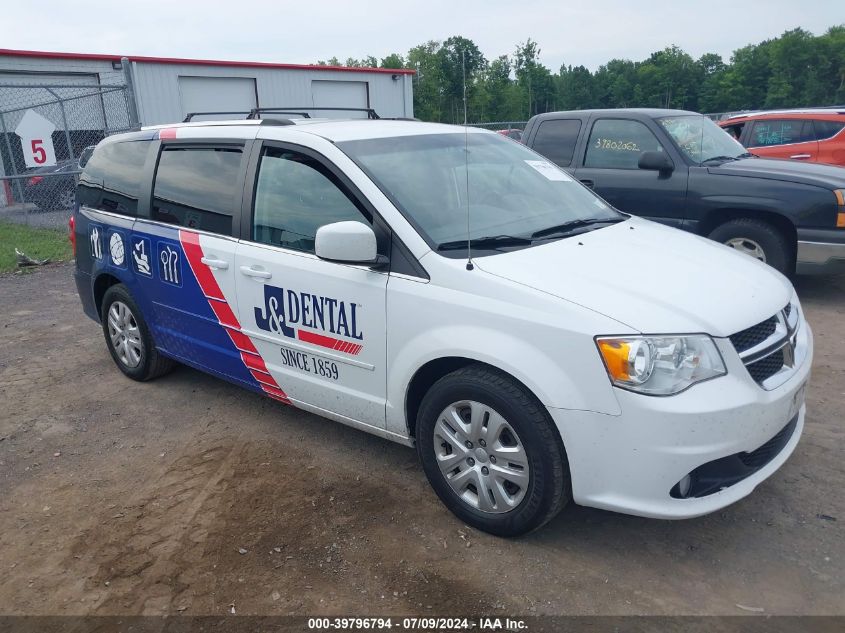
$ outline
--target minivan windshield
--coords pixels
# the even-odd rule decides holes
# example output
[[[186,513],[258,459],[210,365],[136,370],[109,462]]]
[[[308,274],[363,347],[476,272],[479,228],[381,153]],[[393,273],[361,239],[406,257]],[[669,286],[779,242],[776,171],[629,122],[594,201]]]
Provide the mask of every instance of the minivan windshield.
[[[625,218],[559,168],[519,143],[500,135],[474,132],[466,133],[427,134],[338,142],[338,147],[354,160],[400,210],[432,248],[447,256],[465,256],[468,234],[471,239],[473,254],[486,254],[522,248],[598,228]]]
[[[658,122],[666,131],[682,152],[695,163],[700,164],[711,161],[717,161],[722,162],[739,158],[750,156],[746,149],[724,130],[707,117],[700,115],[682,115],[658,118]]]

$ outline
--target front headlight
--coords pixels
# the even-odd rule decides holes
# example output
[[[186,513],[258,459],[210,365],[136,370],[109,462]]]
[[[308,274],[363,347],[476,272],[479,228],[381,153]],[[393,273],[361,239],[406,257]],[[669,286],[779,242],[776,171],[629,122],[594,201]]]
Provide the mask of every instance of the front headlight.
[[[596,342],[612,383],[616,386],[643,394],[660,396],[676,394],[699,382],[727,374],[723,360],[712,338],[706,335],[687,335],[683,336],[658,336],[597,337]]]

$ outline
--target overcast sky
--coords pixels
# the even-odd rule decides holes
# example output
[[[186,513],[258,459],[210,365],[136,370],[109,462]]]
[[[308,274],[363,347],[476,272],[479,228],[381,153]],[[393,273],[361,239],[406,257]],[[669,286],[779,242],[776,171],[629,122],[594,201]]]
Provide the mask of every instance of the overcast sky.
[[[474,40],[488,59],[512,53],[517,43],[531,37],[540,44],[542,62],[556,72],[562,63],[595,68],[612,58],[644,59],[650,53],[675,43],[696,58],[706,52],[717,52],[727,60],[734,49],[772,37],[799,26],[819,35],[832,25],[845,23],[845,0],[763,0],[694,2],[690,0],[467,0],[428,0],[421,2],[394,0],[288,1],[156,0],[135,3],[128,0],[64,0],[60,1],[5,3],[0,12],[3,27],[2,48],[299,63],[310,63],[336,56],[341,60],[372,55],[381,58],[393,52],[404,54],[417,44],[458,34]]]

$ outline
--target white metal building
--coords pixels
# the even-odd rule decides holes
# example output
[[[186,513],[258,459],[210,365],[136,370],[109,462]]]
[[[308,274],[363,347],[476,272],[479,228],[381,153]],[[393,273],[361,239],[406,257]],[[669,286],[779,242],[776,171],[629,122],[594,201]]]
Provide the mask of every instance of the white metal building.
[[[118,85],[130,80],[133,86],[140,124],[149,125],[179,121],[192,111],[247,111],[255,107],[351,107],[374,108],[381,117],[413,117],[412,80],[413,71],[405,69],[374,69],[254,62],[242,62],[72,53],[61,53],[0,49],[0,84],[29,84]]]

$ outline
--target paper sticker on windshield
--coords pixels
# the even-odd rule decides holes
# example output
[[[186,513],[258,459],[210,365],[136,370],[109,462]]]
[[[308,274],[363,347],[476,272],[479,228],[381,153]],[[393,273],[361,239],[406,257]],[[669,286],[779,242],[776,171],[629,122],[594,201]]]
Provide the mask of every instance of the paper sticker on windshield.
[[[562,170],[547,161],[537,160],[525,160],[524,162],[537,171],[550,181],[562,181],[571,182],[572,178]]]

